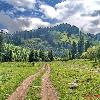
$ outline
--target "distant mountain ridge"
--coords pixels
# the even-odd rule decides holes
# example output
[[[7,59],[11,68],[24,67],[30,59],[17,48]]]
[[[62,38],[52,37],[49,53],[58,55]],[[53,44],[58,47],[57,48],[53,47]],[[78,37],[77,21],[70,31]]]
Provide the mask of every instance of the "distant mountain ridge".
[[[77,43],[81,35],[84,37],[84,41],[88,41],[86,40],[93,42],[97,42],[100,38],[98,38],[98,35],[91,34],[89,33],[85,34],[77,27],[73,25],[71,27],[71,25],[66,23],[65,25],[64,23],[56,26],[51,27],[39,28],[35,30],[28,31],[24,31],[16,32],[13,34],[6,34],[6,42],[9,43],[20,46],[24,47],[38,50],[39,49],[45,50],[52,49],[57,53],[55,54],[62,54],[67,50],[65,49],[70,49],[71,45],[73,41]]]

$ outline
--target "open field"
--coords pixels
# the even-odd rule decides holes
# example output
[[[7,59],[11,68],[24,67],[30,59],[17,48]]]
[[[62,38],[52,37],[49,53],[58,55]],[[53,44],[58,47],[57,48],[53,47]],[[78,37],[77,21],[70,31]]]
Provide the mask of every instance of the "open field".
[[[35,74],[33,73],[37,73],[36,72],[39,68],[40,66],[41,68],[41,64],[40,63],[36,63],[34,67],[33,68],[32,64],[28,63],[24,63],[16,62],[18,63],[13,62],[11,63],[1,63],[0,66],[0,100],[4,100],[16,89],[23,80],[29,76]]]
[[[51,79],[53,83],[53,84],[58,92],[59,98],[59,100],[84,100],[86,96],[90,95],[91,96],[97,95],[100,94],[100,65],[96,65],[95,63],[91,61],[77,60],[72,60],[74,61],[60,62],[52,62],[51,65],[52,66]],[[91,100],[99,100],[100,98],[99,96],[99,99],[95,98]]]
[[[48,73],[48,68],[46,67],[44,67],[45,69],[42,73],[38,75],[38,76],[33,82],[30,87],[28,92],[26,96],[25,95],[25,100],[40,100],[44,94],[41,95],[41,90],[42,92],[43,93],[44,89],[52,89],[50,90],[45,90],[45,93],[47,96],[46,98],[50,98],[48,97],[50,94],[52,98],[53,97],[51,92],[48,92],[49,91],[54,91],[55,92],[53,94],[56,92],[57,92],[58,99],[55,100],[89,100],[91,99],[87,99],[94,96],[94,98],[92,99],[91,100],[98,100],[100,99],[100,64],[98,64],[92,61],[84,60],[73,60],[64,62],[59,61],[49,62],[48,61],[48,65],[50,68],[50,72]],[[47,66],[47,64],[41,63],[36,63],[34,67],[29,63],[17,63],[14,62],[10,63],[4,63],[0,64],[0,100],[4,100],[15,91],[17,87],[21,84],[23,80],[27,78],[28,76],[33,75],[39,71],[39,70],[43,65]],[[44,81],[43,76],[45,76],[45,80]],[[51,79],[51,83],[50,81],[49,79]],[[51,85],[52,82],[52,87]],[[46,72],[47,74],[45,74]],[[49,76],[50,74],[50,78]],[[49,93],[49,95],[47,94]],[[46,85],[43,85],[44,84]],[[52,88],[53,86],[53,89]]]

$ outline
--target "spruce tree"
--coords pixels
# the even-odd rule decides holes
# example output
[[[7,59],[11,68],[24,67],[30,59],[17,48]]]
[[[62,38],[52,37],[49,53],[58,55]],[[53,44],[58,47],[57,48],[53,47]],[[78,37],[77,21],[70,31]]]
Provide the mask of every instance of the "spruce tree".
[[[87,40],[85,43],[85,53],[89,47],[90,47],[91,43]]]
[[[43,51],[41,49],[39,52],[39,58],[43,61],[45,61],[45,55]]]
[[[3,54],[2,56],[3,48],[3,43],[4,37],[3,36],[3,32],[0,32],[0,61],[2,61],[2,60]]]
[[[38,60],[39,62],[39,56],[37,51],[35,51],[34,54],[33,60],[37,62]]]
[[[33,60],[34,52],[32,50],[29,55],[29,62],[33,62]]]
[[[80,38],[78,42],[78,52],[80,56],[83,52],[84,50],[84,38],[81,34],[80,37]]]
[[[73,43],[71,49],[72,59],[75,59],[77,52],[77,46],[76,42],[73,41]]]
[[[53,51],[51,50],[49,50],[48,53],[48,57],[50,61],[53,61],[54,59],[53,55]]]

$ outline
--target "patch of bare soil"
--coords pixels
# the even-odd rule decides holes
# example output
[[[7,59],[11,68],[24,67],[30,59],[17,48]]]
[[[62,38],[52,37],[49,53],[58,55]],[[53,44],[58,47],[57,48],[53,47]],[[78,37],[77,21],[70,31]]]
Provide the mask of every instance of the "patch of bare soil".
[[[100,99],[100,94],[96,95],[88,95],[84,97],[88,100],[93,100]]]
[[[45,66],[46,72],[43,76],[42,78],[41,89],[41,100],[58,100],[57,92],[56,91],[51,82],[49,76],[50,78],[50,67],[47,63]]]

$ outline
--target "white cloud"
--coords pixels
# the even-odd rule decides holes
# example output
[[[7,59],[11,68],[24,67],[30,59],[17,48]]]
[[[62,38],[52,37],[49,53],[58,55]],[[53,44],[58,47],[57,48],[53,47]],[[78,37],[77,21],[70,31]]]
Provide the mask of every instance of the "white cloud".
[[[1,11],[0,14],[0,23],[4,25],[10,32],[14,32],[16,30],[21,30],[20,26],[19,26],[18,22],[15,21],[17,20],[15,20],[10,17],[8,16],[10,15],[6,15],[5,12]]]
[[[16,7],[17,11],[21,11],[22,12],[27,11],[25,10],[27,9],[23,8]]]
[[[52,18],[52,19],[57,17],[57,13],[55,9],[55,8],[52,7],[48,5],[41,5],[40,7],[42,12],[47,16],[47,17]]]
[[[1,0],[4,1],[14,6],[14,7],[21,8],[33,9],[36,2],[36,0]]]
[[[91,23],[97,19],[100,20],[100,0],[64,0],[64,1],[55,5],[55,7],[51,7],[51,6],[45,4],[41,4],[40,7],[41,10],[44,14],[46,18],[57,19],[58,21],[58,23],[66,22],[70,24],[78,26],[79,28],[83,28],[86,32],[91,32],[95,33],[96,32],[100,32],[100,29],[97,27],[100,26],[100,23],[96,24],[98,25]],[[93,26],[94,24],[94,28]]]
[[[46,17],[53,19],[55,18],[56,19],[61,20],[66,16],[67,17],[74,14],[75,11],[76,13],[76,11],[81,9],[79,9],[80,5],[79,7],[80,3],[78,2],[76,6],[76,3],[71,3],[71,1],[65,1],[60,3],[59,3],[55,5],[55,7],[50,6],[45,4],[40,5],[40,8],[43,13],[44,13]]]
[[[27,17],[21,17],[17,19],[20,21],[21,21],[22,25],[23,23],[22,28],[24,30],[28,30],[37,29],[39,27],[45,27],[50,26],[50,23],[46,22],[45,22],[39,18],[35,18]]]
[[[66,22],[71,23],[69,24],[75,25],[80,28],[82,28],[85,32],[89,32],[93,33],[97,32],[96,29],[97,29],[97,25],[93,26],[93,25],[92,21],[97,20],[99,20],[100,18],[99,16],[94,16],[96,17],[90,16],[80,16],[80,14],[78,13],[72,16],[67,19],[66,18]],[[65,22],[65,20],[62,21]],[[100,24],[99,22],[98,24]],[[93,30],[94,28],[94,32]],[[100,30],[99,29],[99,31],[100,31]]]
[[[38,9],[38,13],[39,12],[41,11],[45,16],[42,15],[40,20],[40,18],[22,17],[17,18],[13,19],[10,17],[8,16],[11,15],[14,17],[13,12],[6,12],[6,15],[4,12],[0,12],[0,23],[1,23],[8,27],[10,31],[20,30],[36,28],[42,26],[46,26],[51,25],[47,22],[45,22],[41,19],[48,19],[50,20],[55,19],[58,21],[54,23],[67,23],[78,26],[79,28],[83,28],[85,32],[91,32],[95,33],[96,32],[100,32],[100,0],[64,0],[61,2],[57,4],[53,7],[42,2],[43,1],[37,0],[3,0],[1,1],[5,1],[10,4],[14,6],[17,9],[14,9],[15,11],[18,10],[22,12],[26,11],[28,9],[34,9],[34,7],[37,1],[41,3],[39,3],[40,9]],[[36,8],[35,10],[37,10]]]
[[[13,19],[8,15],[4,14],[6,13],[2,11],[0,13],[0,23],[4,25],[9,31],[10,32],[12,33],[16,31],[24,30],[28,30],[35,29],[39,27],[45,27],[51,25],[47,22],[45,22],[39,18],[24,17],[20,17],[15,19]]]

